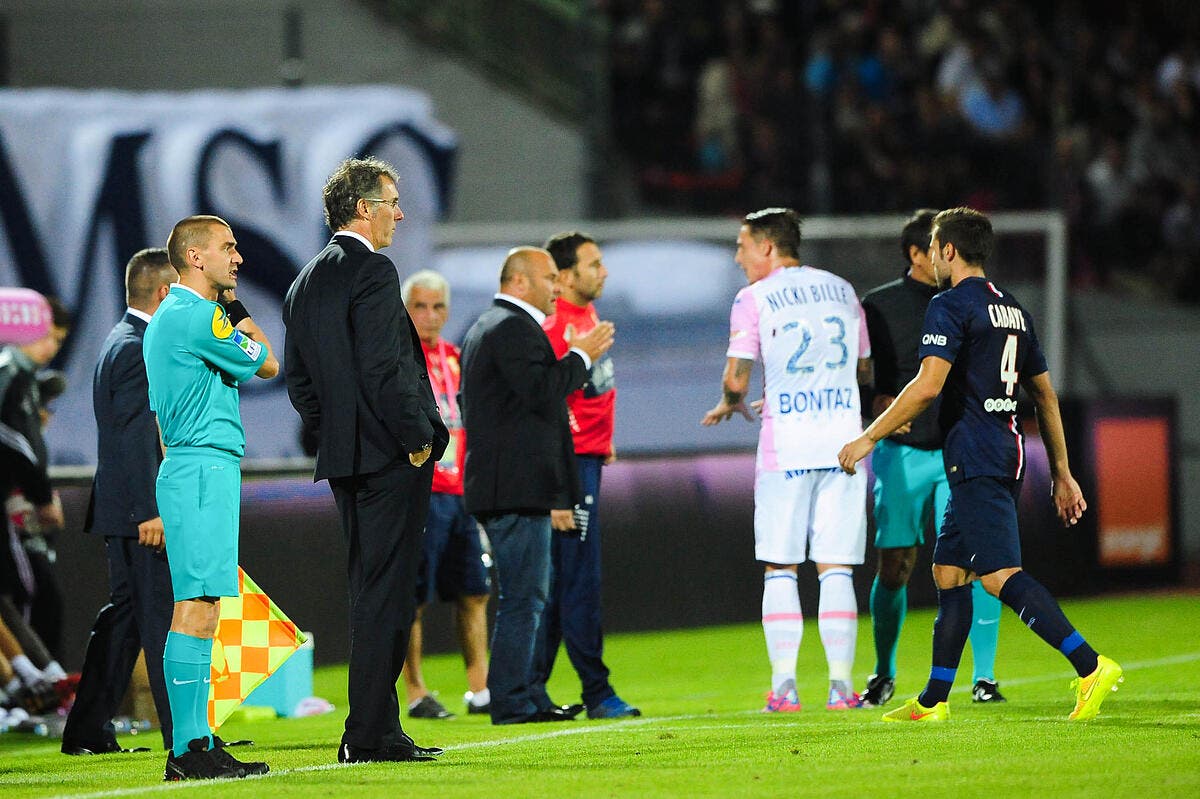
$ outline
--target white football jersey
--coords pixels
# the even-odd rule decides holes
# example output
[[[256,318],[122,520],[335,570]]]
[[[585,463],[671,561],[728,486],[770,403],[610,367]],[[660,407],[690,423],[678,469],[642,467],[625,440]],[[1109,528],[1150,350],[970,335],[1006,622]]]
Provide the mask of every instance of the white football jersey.
[[[865,316],[851,283],[825,270],[803,267],[779,267],[763,279],[739,291],[732,308],[728,357],[762,361],[764,369],[764,401],[757,462],[759,470],[776,471],[838,467],[837,453],[844,444],[862,433],[856,361],[871,356]]]

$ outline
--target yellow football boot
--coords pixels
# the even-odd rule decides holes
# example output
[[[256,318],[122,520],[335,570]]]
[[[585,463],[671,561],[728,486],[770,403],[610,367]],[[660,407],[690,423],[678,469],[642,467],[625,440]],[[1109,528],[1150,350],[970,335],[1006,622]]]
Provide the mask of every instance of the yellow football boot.
[[[884,714],[882,717],[885,722],[939,722],[948,721],[950,717],[948,702],[938,702],[931,708],[926,708],[919,703],[918,698],[914,697],[908,700],[897,708]]]
[[[1076,694],[1076,706],[1069,716],[1069,720],[1085,720],[1093,718],[1098,715],[1101,705],[1108,694],[1118,689],[1118,684],[1123,682],[1123,671],[1120,664],[1100,654],[1097,667],[1093,672],[1085,677],[1078,677],[1070,683]]]

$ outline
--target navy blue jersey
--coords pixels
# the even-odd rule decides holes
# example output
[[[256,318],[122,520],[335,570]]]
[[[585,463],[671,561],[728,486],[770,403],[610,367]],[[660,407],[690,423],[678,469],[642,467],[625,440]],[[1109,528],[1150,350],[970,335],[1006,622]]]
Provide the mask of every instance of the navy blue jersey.
[[[952,363],[943,392],[939,421],[947,436],[943,450],[947,478],[952,484],[980,476],[1023,478],[1025,467],[1024,440],[1016,415],[1018,383],[1048,370],[1029,315],[1012,296],[984,278],[972,277],[960,281],[955,287],[933,297],[926,312],[919,357],[936,356]]]

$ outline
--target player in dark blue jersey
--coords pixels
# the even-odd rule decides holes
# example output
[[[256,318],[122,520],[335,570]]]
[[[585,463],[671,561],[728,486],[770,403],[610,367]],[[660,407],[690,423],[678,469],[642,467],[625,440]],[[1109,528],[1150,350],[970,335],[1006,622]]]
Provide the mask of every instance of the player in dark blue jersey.
[[[1021,567],[1016,505],[1026,464],[1023,436],[1016,415],[1016,389],[1019,384],[1034,400],[1052,474],[1052,496],[1060,519],[1068,526],[1076,524],[1088,506],[1070,471],[1058,401],[1029,316],[1011,296],[986,279],[983,267],[995,240],[989,219],[974,209],[958,208],[940,212],[934,219],[930,255],[939,284],[948,276],[952,288],[934,297],[927,310],[920,351],[920,371],[862,436],[848,443],[838,455],[842,468],[851,473],[877,442],[910,421],[942,394],[940,421],[947,434],[942,454],[952,496],[935,546],[933,573],[938,589],[938,615],[934,623],[932,671],[924,692],[883,717],[889,721],[948,721],[948,697],[972,620],[971,580],[980,579],[986,590],[1017,612],[1027,626],[1067,657],[1080,677],[1074,682],[1077,704],[1068,718],[1079,721],[1096,716],[1105,697],[1123,679],[1120,665],[1094,651],[1070,623],[1050,593]]]
[[[870,603],[876,658],[875,668],[862,695],[864,706],[882,706],[894,695],[898,644],[907,609],[907,587],[930,520],[936,533],[940,529],[951,493],[943,463],[944,430],[939,423],[940,403],[935,400],[910,426],[880,441],[873,453],[875,541],[879,569],[871,588]],[[929,254],[929,241],[936,210],[920,209],[905,223],[899,240],[907,268],[901,278],[875,288],[863,297],[874,367],[874,397],[863,402],[872,419],[882,413],[920,369],[919,352],[926,310],[939,289]],[[1003,603],[986,592],[980,580],[972,583],[973,619],[969,635],[974,665],[972,696],[974,702],[1004,702],[994,671]]]

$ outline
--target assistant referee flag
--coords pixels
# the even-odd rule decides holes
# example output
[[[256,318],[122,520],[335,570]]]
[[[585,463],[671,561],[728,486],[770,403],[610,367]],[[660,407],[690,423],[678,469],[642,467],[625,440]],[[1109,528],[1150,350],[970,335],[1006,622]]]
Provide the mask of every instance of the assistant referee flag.
[[[280,667],[308,639],[239,566],[238,571],[238,597],[223,597],[220,603],[220,618],[214,638],[208,711],[209,724],[215,731],[249,695],[255,689]]]

